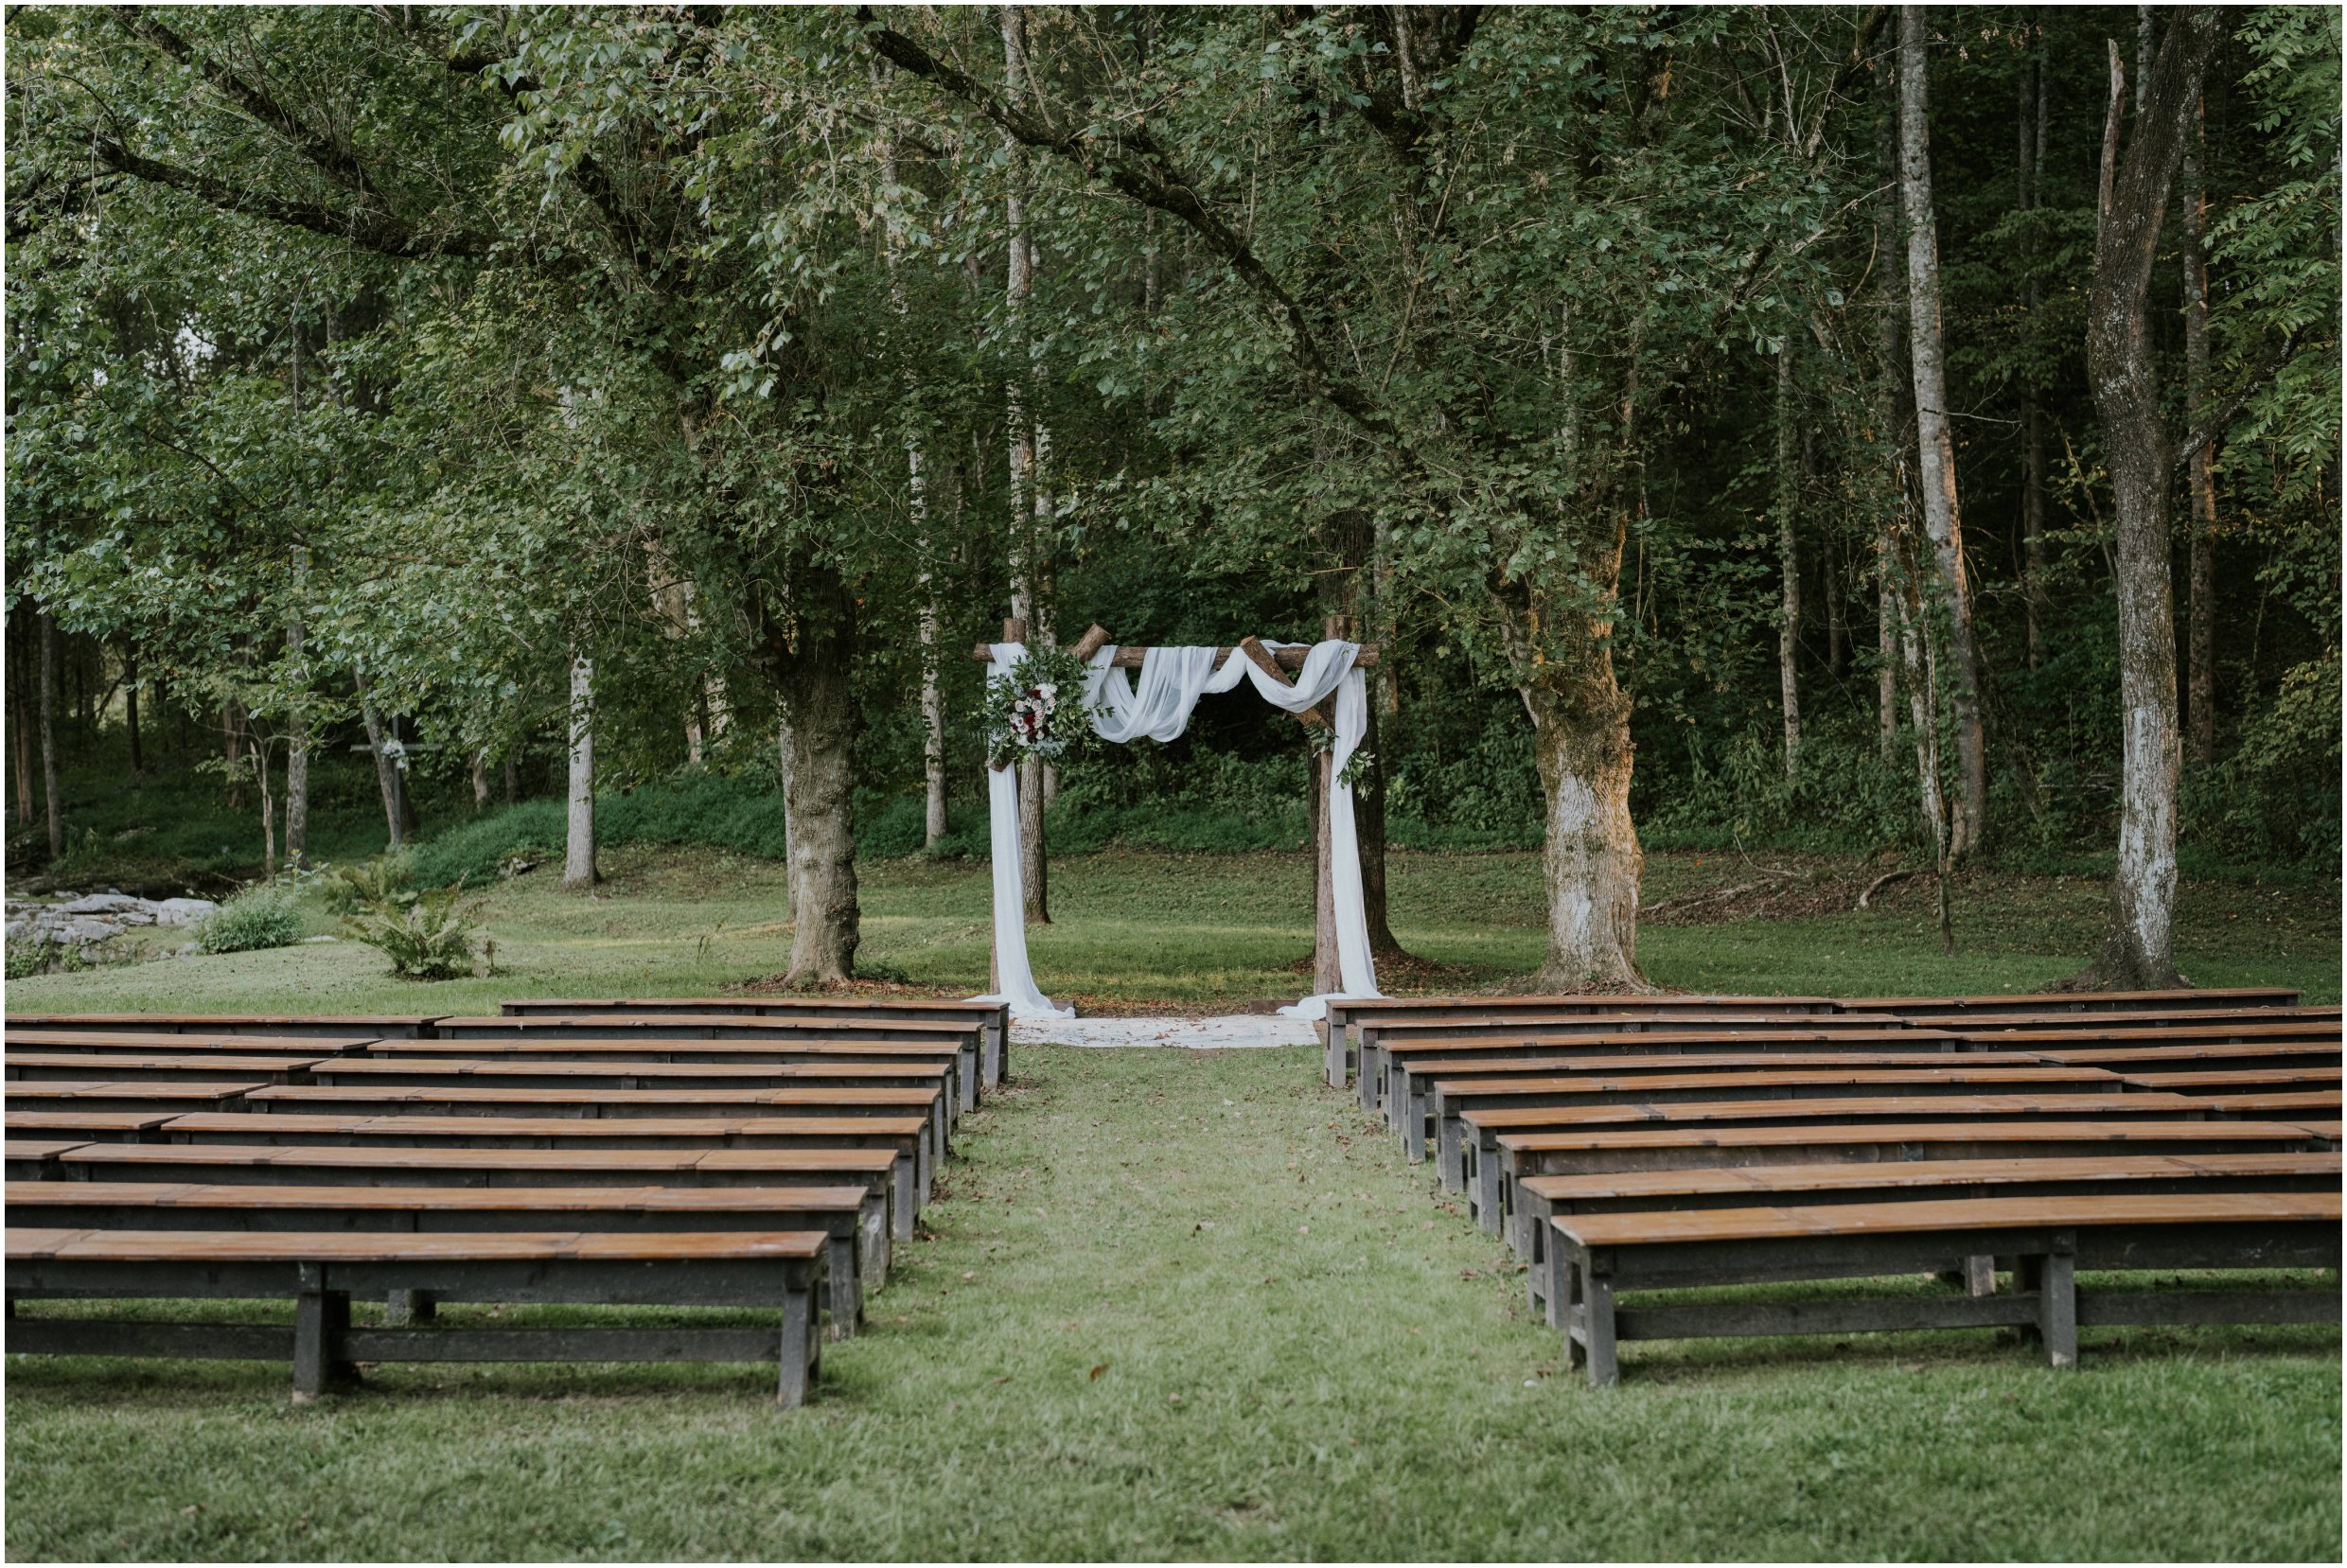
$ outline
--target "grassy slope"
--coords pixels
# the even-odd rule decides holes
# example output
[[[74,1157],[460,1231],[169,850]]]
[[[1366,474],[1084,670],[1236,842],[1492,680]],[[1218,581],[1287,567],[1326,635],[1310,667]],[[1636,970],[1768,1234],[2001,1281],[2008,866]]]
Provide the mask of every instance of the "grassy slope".
[[[2327,1330],[2089,1332],[2084,1370],[2056,1378],[1990,1335],[1632,1347],[1627,1384],[1600,1397],[1562,1375],[1559,1342],[1521,1307],[1521,1280],[1335,1093],[1315,1086],[1313,1053],[1086,1052],[1027,1048],[1016,1084],[969,1121],[935,1226],[874,1306],[874,1332],[829,1354],[824,1398],[799,1418],[776,1418],[756,1368],[390,1368],[366,1392],[297,1412],[277,1365],[22,1361],[9,1363],[7,1549],[30,1558],[1680,1557],[2336,1558],[2339,1542],[2338,1336]],[[778,965],[773,869],[705,855],[615,858],[613,899],[587,905],[526,881],[499,892],[491,913],[512,978],[422,988],[374,978],[374,956],[344,945],[151,965],[10,986],[10,1008],[472,1008],[503,994],[697,989]],[[1046,983],[1150,996],[1264,995],[1294,988],[1279,964],[1302,952],[1298,863],[1097,857],[1054,872],[1066,924],[1037,945]],[[2060,973],[2093,927],[2091,887],[1983,888],[1972,925],[2002,948],[1939,958],[1923,911],[1649,932],[1655,977],[1685,985],[1800,990],[2013,988]],[[1538,952],[1536,890],[1522,858],[1405,861],[1396,880],[1404,941],[1444,960],[1521,970]],[[2338,996],[2336,901],[2327,894],[2194,889],[2187,963],[2204,979],[2285,979]],[[869,875],[868,950],[917,978],[965,983],[983,969],[982,892],[971,869],[895,865]],[[1664,890],[1712,870],[1673,861],[1653,869]]]

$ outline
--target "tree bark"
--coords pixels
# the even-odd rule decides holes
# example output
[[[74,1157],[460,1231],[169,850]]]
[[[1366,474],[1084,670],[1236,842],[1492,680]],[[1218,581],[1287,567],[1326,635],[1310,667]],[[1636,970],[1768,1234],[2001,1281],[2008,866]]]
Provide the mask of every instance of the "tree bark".
[[[504,803],[509,806],[519,803],[519,766],[517,750],[509,749],[504,755],[503,768]]]
[[[385,750],[386,732],[371,698],[367,680],[362,669],[354,672],[354,680],[361,702],[361,715],[374,763],[381,802],[386,814],[389,850],[397,851],[405,842],[405,814],[402,798],[403,791],[396,762]]]
[[[591,660],[574,653],[570,663],[568,731],[568,783],[565,863],[561,886],[567,890],[590,891],[600,879],[597,866],[594,802],[595,770],[593,727],[593,667]]]
[[[491,795],[487,766],[487,751],[485,748],[475,749],[471,756],[469,772],[474,810],[477,816],[487,807]]]
[[[1886,766],[1896,765],[1899,725],[1899,678],[1901,649],[1897,559],[1893,533],[1910,510],[1903,452],[1907,447],[1902,398],[1912,384],[1905,362],[1900,268],[1879,268],[1876,328],[1879,371],[1873,388],[1879,432],[1878,449],[1889,455],[1892,480],[1874,542],[1878,625],[1877,662],[1879,754]],[[1899,227],[1897,186],[1898,143],[1895,103],[1878,120],[1878,157],[1882,184],[1877,204],[1876,246],[1887,250]]]
[[[133,781],[144,776],[143,744],[141,731],[139,694],[140,680],[135,649],[125,651],[126,666],[124,682],[129,762]]]
[[[32,683],[24,673],[37,659],[27,660],[19,653],[9,660],[8,691],[12,722],[9,726],[9,742],[14,780],[13,817],[19,827],[28,827],[33,819],[36,800],[32,760],[32,737],[38,722],[28,710],[34,705],[27,700],[27,689]],[[13,641],[21,650],[26,640],[21,629],[28,617],[21,617],[8,628]]]
[[[38,719],[49,854],[53,861],[64,854],[64,834],[55,730],[57,681],[57,637],[54,618],[44,610],[39,616],[40,648],[40,678]]]
[[[1978,847],[1985,826],[1986,789],[1979,679],[1952,438],[1948,414],[1928,114],[1928,26],[1924,7],[1902,9],[1900,61],[1900,188],[1906,226],[1910,326],[1909,350],[1914,380],[1923,519],[1932,548],[1932,590],[1945,643],[1958,760],[1957,809],[1951,826],[1951,855],[1959,859]]]
[[[1039,475],[1041,433],[1029,401],[1027,321],[1034,258],[1027,222],[1025,150],[1015,137],[1005,137],[1007,167],[1005,219],[1008,227],[1005,313],[1013,361],[1004,383],[1009,447],[1011,615],[1026,623],[1035,646],[1049,645],[1039,589],[1042,566],[1034,520],[1048,513]],[[1049,924],[1048,856],[1045,829],[1046,768],[1039,758],[1021,762],[1019,784],[1024,916],[1028,924]],[[1006,5],[1000,9],[1006,100],[1015,108],[1025,102],[1028,72],[1024,9]]]
[[[2192,520],[2188,548],[2187,722],[2190,751],[2195,763],[2205,766],[2215,761],[2215,582],[2214,543],[2217,519],[2214,470],[2215,438],[2202,441],[2189,459],[2187,477]],[[2209,395],[2211,352],[2208,326],[2208,278],[2205,251],[2204,112],[2197,102],[2181,168],[2180,226],[2184,287],[2187,424],[2197,417]]]
[[[1521,691],[1534,728],[1535,754],[1544,797],[1544,874],[1549,903],[1547,954],[1535,983],[1542,990],[1569,991],[1646,987],[1636,958],[1636,923],[1643,855],[1628,804],[1633,752],[1629,728],[1630,703],[1615,684],[1611,660],[1600,643],[1580,684],[1572,688],[1530,687]]]
[[[1796,543],[1796,515],[1800,480],[1796,457],[1795,405],[1793,337],[1790,331],[1778,353],[1775,414],[1776,514],[1780,583],[1780,619],[1778,647],[1784,771],[1789,780],[1799,777],[1802,736],[1797,656],[1801,599]]]
[[[2021,529],[2023,543],[2023,595],[2027,662],[2032,671],[2041,667],[2044,660],[2047,609],[2045,579],[2044,510],[2046,464],[2044,419],[2038,388],[2026,379],[2022,385],[2022,422]],[[2046,75],[2043,60],[2042,25],[2033,19],[2028,25],[2027,49],[2021,73],[2018,159],[2021,208],[2028,213],[2038,207],[2048,128]],[[2029,272],[2023,292],[2026,319],[2033,331],[2043,298],[2037,272],[2034,230],[2024,260]]]
[[[2096,985],[2157,989],[2180,983],[2172,951],[2179,748],[2178,726],[2169,505],[2170,449],[2147,300],[2168,202],[2187,147],[2204,74],[2227,29],[2220,11],[2198,8],[2181,13],[2161,44],[2140,95],[2143,105],[2123,162],[2118,151],[2126,103],[2125,71],[2118,44],[2109,44],[2110,83],[2098,199],[2098,229],[2088,313],[2088,372],[2104,440],[2116,516],[2114,560],[2120,640],[2123,754],[2120,830],[2110,908],[2100,956],[2086,973]]]
[[[852,979],[861,933],[854,834],[854,753],[858,714],[853,688],[854,598],[843,580],[826,569],[803,573],[794,586],[801,607],[794,646],[774,660],[775,680],[786,724],[785,800],[794,934],[786,982],[801,985]]]
[[[245,715],[240,704],[231,699],[222,703],[221,716],[224,752],[229,770],[228,806],[232,810],[241,810],[244,804],[243,778],[244,768],[243,754]]]

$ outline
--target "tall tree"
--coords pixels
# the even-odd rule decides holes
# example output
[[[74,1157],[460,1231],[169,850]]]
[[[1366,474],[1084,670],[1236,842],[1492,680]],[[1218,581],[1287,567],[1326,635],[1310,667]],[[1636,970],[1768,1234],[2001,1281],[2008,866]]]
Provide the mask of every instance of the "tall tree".
[[[595,826],[595,770],[593,663],[584,655],[574,652],[569,664],[569,692],[566,842],[562,885],[567,890],[591,891],[600,880]]]
[[[2189,498],[2186,711],[2191,756],[2196,763],[2206,766],[2215,761],[2215,539],[2217,527],[2215,436],[2196,444],[2186,462],[2186,487]],[[2204,418],[2212,377],[2206,247],[2205,110],[2197,100],[2182,162],[2179,232],[2183,282],[2185,361],[2185,404],[2189,419]]]
[[[2223,16],[2215,7],[2186,9],[2168,26],[2143,87],[2134,130],[2120,151],[2126,105],[2126,72],[2118,43],[2109,44],[2110,84],[2097,200],[2098,225],[2088,322],[2088,366],[2116,509],[2114,569],[2119,621],[2123,762],[2120,826],[2110,909],[2100,956],[2086,973],[2095,984],[2154,989],[2179,983],[2172,954],[2179,755],[2169,520],[2172,459],[2150,317],[2150,289],[2170,195],[2190,141],[2203,77],[2225,35]]]
[[[1942,625],[1958,767],[1951,854],[1960,858],[1978,847],[1985,826],[1987,790],[1972,596],[1967,567],[1952,432],[1949,415],[1937,235],[1932,198],[1928,87],[1930,28],[1925,7],[1908,6],[1901,10],[1899,62],[1900,190],[1905,223],[1910,326],[1908,351],[1913,372],[1923,521],[1931,546],[1930,611]]]

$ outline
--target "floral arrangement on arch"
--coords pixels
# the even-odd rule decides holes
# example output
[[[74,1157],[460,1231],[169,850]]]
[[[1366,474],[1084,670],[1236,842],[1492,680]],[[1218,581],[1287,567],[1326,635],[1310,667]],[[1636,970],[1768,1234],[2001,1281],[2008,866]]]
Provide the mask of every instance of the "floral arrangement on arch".
[[[1029,648],[1011,667],[1006,678],[988,679],[984,710],[989,766],[997,769],[1032,758],[1059,763],[1095,734],[1083,700],[1088,666],[1069,651],[1050,648]]]

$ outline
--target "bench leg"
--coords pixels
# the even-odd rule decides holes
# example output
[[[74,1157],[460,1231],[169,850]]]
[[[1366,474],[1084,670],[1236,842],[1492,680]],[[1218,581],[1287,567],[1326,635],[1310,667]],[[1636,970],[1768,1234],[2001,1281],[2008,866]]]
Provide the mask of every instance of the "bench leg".
[[[785,1294],[780,1342],[778,1402],[784,1409],[798,1408],[805,1402],[819,1375],[821,1338],[817,1322],[818,1314],[813,1286],[821,1283],[819,1279],[806,1288],[792,1290]]]
[[[1436,1159],[1441,1187],[1446,1192],[1457,1193],[1463,1191],[1465,1187],[1464,1158],[1460,1136],[1463,1124],[1455,1117],[1438,1117],[1437,1123]]]
[[[899,1155],[892,1168],[891,1187],[892,1206],[891,1223],[894,1242],[909,1243],[913,1238],[915,1218],[919,1207],[919,1193],[911,1155]]]
[[[1566,1338],[1568,1366],[1585,1364],[1592,1387],[1613,1386],[1618,1382],[1613,1293],[1610,1280],[1592,1272],[1587,1255],[1562,1258],[1563,1248],[1551,1248],[1561,1258],[1552,1279],[1551,1313],[1559,1313],[1561,1297],[1562,1324]]]
[[[876,1291],[885,1285],[891,1265],[891,1228],[888,1198],[885,1193],[867,1194],[859,1212],[859,1271],[866,1291]]]
[[[862,1319],[862,1292],[858,1236],[833,1236],[828,1246],[827,1270],[830,1290],[828,1333],[832,1339],[848,1339],[857,1334]]]
[[[1322,1038],[1324,1060],[1324,1079],[1330,1087],[1344,1088],[1349,1063],[1345,1030],[1333,1025],[1324,1016],[1318,1024]]]
[[[1426,1123],[1428,1110],[1425,1094],[1414,1091],[1404,1094],[1398,1089],[1387,1097],[1388,1102],[1399,1127],[1406,1157],[1413,1163],[1422,1163],[1428,1156]]]
[[[1357,1102],[1363,1110],[1374,1110],[1379,1102],[1384,1058],[1381,1052],[1364,1036],[1355,1054],[1354,1073]]]
[[[298,1295],[294,1337],[293,1397],[295,1403],[309,1403],[324,1394],[338,1381],[342,1369],[333,1359],[337,1344],[350,1325],[348,1294],[307,1288]]]
[[[1002,1083],[1007,1054],[1007,1023],[988,1024],[985,1033],[986,1056],[982,1070],[983,1087],[991,1089]],[[974,1106],[976,1096],[974,1090],[967,1102]]]
[[[1478,1224],[1487,1235],[1502,1235],[1505,1211],[1501,1161],[1496,1147],[1484,1145],[1479,1139],[1475,1148],[1475,1187]]]
[[[1553,1243],[1540,1248],[1540,1255],[1526,1272],[1528,1303],[1535,1311],[1544,1311],[1545,1322],[1552,1328],[1562,1328],[1565,1322],[1564,1300],[1566,1289],[1564,1250]]]
[[[2057,1252],[2043,1258],[2038,1273],[2038,1326],[2050,1366],[2073,1369],[2077,1363],[2074,1255]]]
[[[430,1292],[412,1290],[401,1290],[389,1293],[386,1301],[386,1322],[393,1327],[432,1322],[436,1316],[436,1301]]]
[[[1965,1282],[1969,1295],[1976,1298],[1994,1295],[1996,1290],[1995,1260],[1992,1256],[1968,1256],[1965,1265]]]
[[[960,1109],[966,1110],[975,1107],[979,1075],[983,1069],[982,1062],[984,1048],[981,1042],[974,1041],[968,1049],[957,1055],[957,1102]]]

